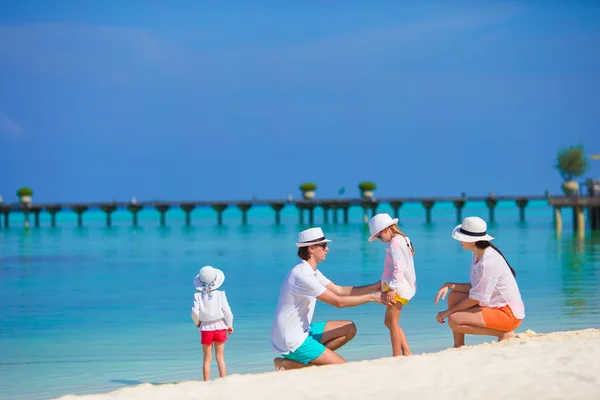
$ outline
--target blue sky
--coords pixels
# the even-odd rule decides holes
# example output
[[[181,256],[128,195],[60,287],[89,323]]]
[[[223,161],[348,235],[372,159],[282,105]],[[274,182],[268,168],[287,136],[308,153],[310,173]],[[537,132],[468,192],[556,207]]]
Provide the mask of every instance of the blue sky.
[[[498,195],[560,193],[561,175],[553,168],[558,148],[582,143],[589,154],[600,153],[600,45],[600,4],[592,1],[425,1],[413,2],[385,1],[220,2],[176,1],[37,1],[2,1],[0,5],[0,195],[7,201],[16,201],[15,189],[26,184],[35,190],[34,202],[69,201],[151,200],[283,199],[289,194],[299,196],[298,184],[308,181],[318,184],[318,198],[338,197],[339,187],[346,187],[345,198],[358,195],[357,183],[366,179],[378,183],[377,197],[484,195],[492,190]],[[600,161],[591,160],[587,176],[600,177]]]

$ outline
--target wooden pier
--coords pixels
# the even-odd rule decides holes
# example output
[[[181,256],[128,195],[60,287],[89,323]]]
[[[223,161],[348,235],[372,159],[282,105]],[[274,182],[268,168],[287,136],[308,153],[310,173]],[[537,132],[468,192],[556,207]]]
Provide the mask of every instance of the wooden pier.
[[[323,224],[349,223],[349,208],[360,207],[363,211],[363,221],[367,222],[369,217],[375,215],[380,204],[387,204],[393,209],[392,216],[400,218],[400,210],[405,203],[417,203],[422,205],[427,223],[432,223],[432,211],[437,203],[452,203],[456,211],[456,222],[462,221],[462,212],[466,203],[472,201],[484,202],[489,210],[488,222],[495,222],[495,209],[500,202],[511,202],[518,207],[520,221],[525,222],[525,210],[529,201],[547,199],[554,208],[571,207],[578,210],[588,204],[597,204],[600,198],[581,198],[585,203],[570,204],[571,199],[559,197],[553,199],[547,195],[519,196],[491,196],[473,197],[460,196],[462,197],[400,198],[372,198],[301,200],[287,201],[283,200],[237,201],[172,201],[167,201],[92,203],[32,204],[0,204],[0,227],[9,228],[9,213],[23,213],[26,226],[40,227],[40,214],[44,212],[49,214],[52,228],[56,226],[56,213],[68,210],[77,213],[77,225],[81,228],[84,224],[84,214],[91,209],[102,210],[106,215],[106,226],[110,227],[112,223],[111,214],[118,209],[126,209],[131,213],[133,226],[138,226],[138,214],[141,210],[151,208],[159,211],[161,227],[167,225],[167,212],[175,207],[185,212],[185,225],[192,225],[191,212],[196,208],[210,208],[216,212],[218,225],[223,224],[223,213],[229,208],[238,208],[242,214],[242,224],[248,224],[247,212],[255,205],[268,205],[274,211],[276,224],[281,223],[280,212],[285,207],[296,207],[299,213],[299,224],[314,225],[314,211],[318,208],[323,209]],[[592,226],[598,229],[597,217]],[[559,216],[557,223],[563,224]]]
[[[561,209],[564,208],[571,208],[573,213],[573,229],[579,236],[583,236],[585,231],[585,219],[584,210],[588,209],[588,218],[590,225],[592,231],[600,230],[600,196],[590,196],[584,197],[577,196],[573,197],[559,197],[549,198],[549,205],[553,207],[554,211],[554,221],[556,232],[560,235],[563,227]]]

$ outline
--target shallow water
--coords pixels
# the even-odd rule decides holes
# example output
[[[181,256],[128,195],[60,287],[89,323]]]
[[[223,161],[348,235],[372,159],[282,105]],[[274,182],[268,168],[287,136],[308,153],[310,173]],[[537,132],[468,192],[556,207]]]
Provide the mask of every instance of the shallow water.
[[[223,269],[227,277],[223,286],[233,310],[235,331],[225,346],[228,374],[271,371],[273,355],[270,345],[270,329],[281,281],[296,261],[294,242],[298,231],[306,227],[298,225],[297,210],[287,206],[282,212],[282,225],[274,225],[274,214],[268,207],[255,207],[249,211],[249,225],[242,227],[240,212],[231,209],[224,212],[224,226],[217,226],[214,211],[201,209],[192,212],[192,227],[185,228],[183,211],[169,210],[165,229],[160,227],[158,213],[147,209],[139,213],[140,228],[132,229],[130,214],[123,210],[113,213],[113,228],[104,227],[104,214],[95,210],[84,214],[84,228],[76,228],[76,215],[68,212],[58,213],[57,228],[49,228],[49,216],[42,215],[42,229],[23,229],[21,215],[11,214],[11,229],[0,231],[0,399],[45,399],[69,393],[102,392],[145,382],[162,383],[202,378],[202,357],[198,333],[189,316],[194,291],[192,280],[201,266],[208,264]],[[570,229],[570,215],[564,214],[565,231],[559,238],[553,231],[551,209],[542,201],[529,204],[525,223],[521,223],[514,203],[500,203],[496,211],[496,222],[488,227],[499,247],[517,271],[517,277],[528,313],[518,332],[531,328],[538,333],[600,326],[600,235],[587,232],[585,239],[576,239]],[[433,224],[425,224],[425,213],[419,204],[406,204],[401,211],[401,226],[415,244],[418,294],[403,311],[401,322],[414,353],[437,351],[451,345],[451,332],[435,321],[436,313],[445,308],[432,302],[437,288],[445,281],[468,282],[470,257],[449,235],[457,220],[453,206],[440,204],[433,209]],[[340,285],[361,285],[377,281],[381,274],[385,244],[367,242],[368,232],[361,222],[361,209],[351,208],[351,224],[324,225],[325,234],[333,240],[327,260],[319,267],[325,275]],[[390,356],[389,334],[383,324],[384,309],[377,303],[340,310],[319,302],[314,319],[352,319],[358,326],[358,336],[339,352],[350,361]],[[487,219],[488,213],[483,203],[467,203],[462,216],[478,215]],[[479,343],[491,338],[468,337],[468,344]],[[322,215],[317,211],[315,223],[322,223]],[[382,205],[379,211],[392,212]],[[215,364],[211,374],[218,376]]]

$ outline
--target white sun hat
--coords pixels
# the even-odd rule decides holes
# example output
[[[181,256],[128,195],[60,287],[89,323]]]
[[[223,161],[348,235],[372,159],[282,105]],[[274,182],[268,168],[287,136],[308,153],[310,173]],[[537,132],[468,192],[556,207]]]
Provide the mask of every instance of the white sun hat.
[[[455,227],[452,233],[452,237],[459,241],[466,242],[489,241],[493,240],[495,238],[487,234],[487,225],[485,221],[478,217],[466,217],[462,223]]]
[[[368,223],[371,235],[367,241],[372,242],[376,240],[379,233],[390,226],[394,225],[398,222],[398,218],[392,219],[390,215],[386,213],[380,213],[372,217]]]
[[[214,290],[218,288],[223,284],[225,277],[222,271],[211,266],[205,266],[200,269],[198,275],[194,279],[194,285],[198,291],[206,288],[210,290]]]
[[[297,247],[305,247],[323,243],[328,243],[332,241],[325,238],[323,231],[319,226],[315,228],[310,228],[303,231],[298,234],[298,241],[296,244]]]

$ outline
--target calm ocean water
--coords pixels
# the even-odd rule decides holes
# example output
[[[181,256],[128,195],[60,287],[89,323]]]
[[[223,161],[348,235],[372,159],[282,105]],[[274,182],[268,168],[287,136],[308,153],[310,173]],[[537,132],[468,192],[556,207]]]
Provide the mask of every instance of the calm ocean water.
[[[296,208],[289,206],[282,211],[282,225],[274,226],[274,214],[267,206],[250,209],[248,226],[241,226],[239,211],[229,208],[224,214],[224,226],[216,226],[216,213],[201,209],[192,212],[192,228],[184,227],[184,213],[173,209],[167,213],[167,227],[160,229],[158,213],[147,209],[140,213],[140,228],[132,229],[130,213],[121,210],[113,214],[113,228],[106,229],[103,212],[91,211],[84,215],[84,228],[77,229],[75,213],[59,212],[56,229],[49,228],[49,215],[42,215],[42,229],[23,229],[21,215],[12,214],[10,230],[0,230],[0,399],[48,399],[72,392],[76,394],[103,392],[145,382],[160,383],[202,379],[202,356],[198,333],[189,316],[194,290],[192,280],[201,266],[209,264],[224,270],[226,277],[224,285],[234,314],[235,332],[225,346],[228,374],[271,372],[273,355],[270,345],[270,328],[282,279],[296,262],[296,232],[308,226],[299,226]],[[571,229],[571,215],[563,210],[565,232],[558,238],[553,230],[551,209],[541,200],[526,207],[526,223],[520,223],[515,203],[500,203],[496,211],[496,222],[488,227],[496,242],[518,273],[517,278],[525,302],[527,317],[517,331],[531,329],[537,332],[600,327],[600,236],[587,231],[585,239],[576,239]],[[425,212],[419,204],[407,204],[400,210],[401,226],[415,244],[418,291],[400,320],[414,353],[438,351],[452,345],[450,330],[434,321],[437,312],[445,308],[432,303],[437,289],[444,281],[468,282],[470,257],[449,235],[457,220],[451,204],[437,204],[433,210],[433,224],[425,225]],[[326,235],[333,240],[327,260],[320,267],[324,274],[340,285],[361,285],[377,281],[382,271],[385,243],[367,243],[368,231],[361,222],[361,209],[351,208],[349,225],[323,225]],[[383,324],[384,307],[374,304],[339,310],[319,302],[314,320],[351,319],[358,325],[358,336],[339,353],[350,361],[390,356],[389,334]],[[463,216],[478,215],[487,220],[488,212],[483,203],[470,202],[463,211]],[[492,339],[468,337],[468,345]],[[322,224],[322,214],[317,210],[315,224]],[[379,211],[392,212],[384,205]],[[217,377],[216,364],[211,371]]]

